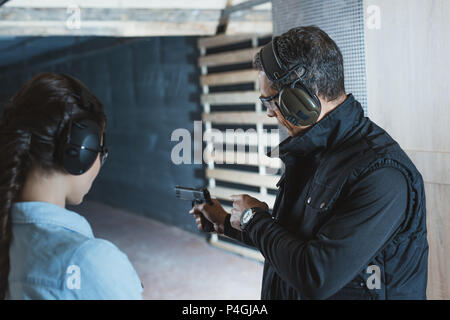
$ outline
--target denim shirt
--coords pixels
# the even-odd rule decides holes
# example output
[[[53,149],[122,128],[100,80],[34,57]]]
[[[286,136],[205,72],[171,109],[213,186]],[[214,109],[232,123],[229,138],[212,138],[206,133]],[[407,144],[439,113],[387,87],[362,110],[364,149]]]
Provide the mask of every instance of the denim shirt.
[[[10,260],[8,299],[142,299],[142,285],[133,267],[125,254],[109,241],[95,238],[88,222],[78,214],[53,204],[42,202],[20,202],[14,204],[11,211],[12,219],[12,240],[9,253]]]

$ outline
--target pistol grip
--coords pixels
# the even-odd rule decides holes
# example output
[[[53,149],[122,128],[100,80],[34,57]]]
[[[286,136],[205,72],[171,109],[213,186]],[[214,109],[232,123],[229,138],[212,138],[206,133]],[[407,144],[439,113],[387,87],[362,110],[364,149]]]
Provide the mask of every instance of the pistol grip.
[[[202,231],[208,233],[213,232],[215,231],[213,223],[212,223],[206,218],[205,218],[203,214],[200,214],[200,216],[202,227]],[[193,201],[192,202],[192,206],[194,206],[202,203],[201,201],[195,200]]]

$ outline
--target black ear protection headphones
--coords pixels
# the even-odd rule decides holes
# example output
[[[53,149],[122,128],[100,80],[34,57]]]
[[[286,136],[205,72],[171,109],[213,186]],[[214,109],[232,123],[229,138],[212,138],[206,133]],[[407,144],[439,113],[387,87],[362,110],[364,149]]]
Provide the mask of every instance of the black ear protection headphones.
[[[83,118],[73,119],[71,110],[70,118],[68,125],[64,128],[60,145],[58,147],[58,153],[59,161],[67,172],[73,175],[81,175],[90,169],[100,153],[101,164],[103,164],[108,154],[108,150],[105,146],[105,132],[102,133],[102,128],[96,122],[89,118]],[[64,74],[64,76],[68,79],[79,94],[74,94],[79,100],[81,107],[85,106],[89,111],[89,104],[84,97],[81,86],[76,79]],[[103,136],[103,142],[100,141]]]
[[[282,63],[277,54],[274,44],[277,38],[273,39],[260,50],[260,58],[263,70],[270,81],[275,82],[279,82],[283,80],[293,72],[297,74],[299,78],[289,87],[282,89],[279,94],[279,102],[278,107],[282,115],[290,122],[295,125],[299,125],[304,126],[314,124],[317,120],[321,111],[321,106],[320,101],[317,96],[305,87],[301,81],[306,72],[306,67],[302,65],[296,65],[290,68]]]

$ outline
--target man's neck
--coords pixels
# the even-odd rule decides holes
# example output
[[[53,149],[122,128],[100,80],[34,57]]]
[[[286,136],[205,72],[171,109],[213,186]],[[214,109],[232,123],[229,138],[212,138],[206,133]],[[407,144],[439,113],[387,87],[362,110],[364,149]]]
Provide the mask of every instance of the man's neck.
[[[319,97],[319,98],[321,105],[322,110],[321,114],[318,119],[318,121],[319,121],[341,104],[345,101],[347,97],[347,93],[344,93],[335,99],[330,101],[323,100],[323,99]]]

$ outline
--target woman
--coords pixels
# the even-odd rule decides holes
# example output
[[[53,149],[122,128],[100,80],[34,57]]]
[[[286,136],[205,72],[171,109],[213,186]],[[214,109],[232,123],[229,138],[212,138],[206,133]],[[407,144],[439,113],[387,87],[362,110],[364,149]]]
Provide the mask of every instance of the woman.
[[[41,73],[26,83],[5,107],[0,124],[0,297],[10,299],[141,299],[142,288],[138,277],[127,257],[109,241],[94,238],[89,224],[83,217],[64,208],[66,204],[76,205],[81,203],[96,177],[107,154],[104,138],[106,119],[102,103],[79,81],[67,75],[47,73]]]

